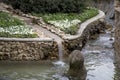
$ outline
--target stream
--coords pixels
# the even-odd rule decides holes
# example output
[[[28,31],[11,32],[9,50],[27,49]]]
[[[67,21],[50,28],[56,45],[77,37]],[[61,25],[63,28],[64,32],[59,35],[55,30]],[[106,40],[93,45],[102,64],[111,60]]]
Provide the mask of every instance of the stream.
[[[102,34],[95,40],[89,41],[86,45],[84,49],[83,48],[82,52],[85,57],[85,64],[88,71],[88,73],[87,80],[113,80],[114,76],[114,67],[115,69],[113,62],[114,64],[114,50],[112,45],[114,41],[114,40],[113,36],[112,38],[109,32],[107,30],[106,33]]]

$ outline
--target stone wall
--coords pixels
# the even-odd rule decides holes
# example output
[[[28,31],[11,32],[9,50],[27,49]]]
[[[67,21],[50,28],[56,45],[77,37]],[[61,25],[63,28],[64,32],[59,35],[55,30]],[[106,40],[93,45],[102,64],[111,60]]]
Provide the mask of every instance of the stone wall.
[[[31,39],[16,39],[12,38],[8,39],[9,38],[3,39],[5,38],[0,38],[0,60],[37,60],[46,59],[50,59],[57,58],[58,56],[58,48],[57,43],[52,40],[47,40]]]
[[[115,28],[116,26],[115,33],[115,59],[117,64],[117,68],[118,66],[120,69],[120,4],[119,0],[116,0],[115,5]]]

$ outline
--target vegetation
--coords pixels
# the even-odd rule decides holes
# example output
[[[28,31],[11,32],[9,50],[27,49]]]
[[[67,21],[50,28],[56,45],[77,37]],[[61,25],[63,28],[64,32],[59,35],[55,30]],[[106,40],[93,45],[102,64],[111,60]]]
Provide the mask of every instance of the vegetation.
[[[7,32],[0,32],[0,37],[4,37],[13,38],[34,38],[38,37],[38,35],[34,33],[35,34],[10,34]]]
[[[31,13],[34,15],[40,17],[42,17],[45,22],[59,20],[65,20],[66,19],[71,20],[78,19],[82,21],[82,22],[98,14],[98,10],[95,8],[89,8],[85,9],[82,13],[78,14],[80,13],[60,13],[46,14],[39,14]]]
[[[24,25],[24,23],[18,19],[13,17],[7,13],[3,12],[0,12],[0,27],[7,27],[11,26]]]
[[[45,22],[48,23],[52,24],[59,28],[59,29],[63,31],[67,34],[71,34],[72,35],[76,34],[77,29],[79,28],[78,25],[79,23],[84,21],[98,14],[98,10],[94,8],[86,8],[86,0],[3,0],[3,2],[10,4],[16,9],[20,9],[22,12],[29,13],[34,13],[32,14],[38,16],[42,17]],[[7,22],[3,23],[3,25],[3,26],[14,25],[12,22],[10,24],[6,25],[4,25]],[[17,25],[21,24],[19,23],[19,20],[18,20],[14,20],[17,21],[18,21],[18,23],[18,24],[17,23],[17,22],[15,22]],[[61,24],[61,23],[65,23],[66,24]],[[73,23],[74,21],[75,23],[75,24]],[[60,22],[60,26],[59,24]]]
[[[24,12],[27,13],[35,12],[36,13],[54,13],[58,12],[71,13],[71,12],[75,13],[79,13],[86,7],[85,2],[88,0],[4,0],[2,1],[12,5],[14,8],[19,9]]]
[[[19,38],[17,37],[24,38],[33,37],[37,37],[37,34],[34,33],[30,27],[26,26],[25,25],[22,21],[9,15],[9,14],[4,12],[0,12],[0,37],[14,37]]]
[[[78,25],[79,23],[84,21],[92,17],[97,15],[98,14],[98,10],[95,8],[88,8],[84,10],[81,14],[75,13],[60,13],[46,14],[32,14],[36,16],[42,17],[45,22],[48,23],[52,24],[59,28],[67,34],[71,34],[72,35],[76,34],[77,29],[79,28]]]

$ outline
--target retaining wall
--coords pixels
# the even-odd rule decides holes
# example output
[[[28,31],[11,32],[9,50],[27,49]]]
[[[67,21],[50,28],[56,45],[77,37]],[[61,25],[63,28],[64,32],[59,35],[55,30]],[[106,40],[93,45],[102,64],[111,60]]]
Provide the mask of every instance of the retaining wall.
[[[55,42],[51,39],[40,39],[36,38],[32,39],[26,38],[28,39],[16,38],[0,38],[0,60],[37,60],[46,59],[50,59],[54,57],[54,58],[57,57],[58,53],[57,43]]]

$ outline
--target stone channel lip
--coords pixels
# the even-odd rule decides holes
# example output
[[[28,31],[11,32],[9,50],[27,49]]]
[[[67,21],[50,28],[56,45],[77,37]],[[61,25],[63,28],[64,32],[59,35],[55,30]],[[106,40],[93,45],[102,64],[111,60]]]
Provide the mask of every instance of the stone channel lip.
[[[29,42],[36,41],[54,41],[54,39],[50,38],[3,38],[5,37],[2,38],[1,36],[0,41],[26,41],[24,42],[31,41]]]
[[[80,37],[87,26],[91,23],[95,21],[100,19],[104,19],[105,17],[105,13],[103,11],[99,10],[99,14],[98,15],[87,20],[81,24],[78,31],[76,35],[72,35],[68,37],[69,36],[64,36],[63,39],[68,40],[73,40]]]

